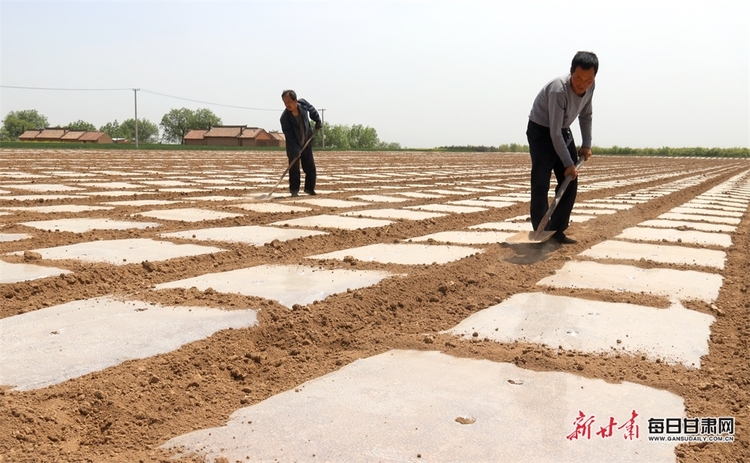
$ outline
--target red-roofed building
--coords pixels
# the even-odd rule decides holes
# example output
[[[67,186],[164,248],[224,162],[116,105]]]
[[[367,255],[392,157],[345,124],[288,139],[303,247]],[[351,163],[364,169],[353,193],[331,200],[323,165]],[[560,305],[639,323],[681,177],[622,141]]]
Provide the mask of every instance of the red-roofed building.
[[[86,132],[82,135],[76,140],[77,142],[88,143],[95,143],[99,144],[108,143],[114,143],[113,139],[107,134],[103,132]]]
[[[195,129],[188,132],[183,139],[184,145],[219,146],[240,146],[247,147],[256,146],[263,147],[267,146],[272,147],[285,147],[285,140],[283,134],[276,132],[269,133],[262,128],[236,125],[213,126],[209,130],[201,129]]]
[[[216,126],[210,128],[204,135],[205,144],[208,146],[240,146],[240,140],[239,138],[245,126]]]
[[[34,138],[34,141],[59,141],[66,134],[68,130],[63,128],[46,128]]]
[[[284,147],[286,146],[285,137],[283,133],[279,132],[270,132],[269,135],[274,139],[266,146]]]
[[[271,135],[262,128],[252,127],[246,127],[240,136],[240,146],[273,146],[270,144],[274,139]]]
[[[19,141],[33,141],[41,132],[41,130],[28,130],[19,136]]]
[[[193,129],[188,132],[185,136],[183,140],[185,145],[206,145],[204,135],[209,131],[204,129]]]
[[[113,143],[113,139],[107,134],[103,132],[72,131],[64,128],[46,128],[43,130],[30,130],[25,132],[19,137],[19,141],[63,142],[86,143]]]
[[[84,131],[69,131],[63,135],[60,140],[63,141],[68,141],[73,142],[78,141],[79,138],[87,132]]]

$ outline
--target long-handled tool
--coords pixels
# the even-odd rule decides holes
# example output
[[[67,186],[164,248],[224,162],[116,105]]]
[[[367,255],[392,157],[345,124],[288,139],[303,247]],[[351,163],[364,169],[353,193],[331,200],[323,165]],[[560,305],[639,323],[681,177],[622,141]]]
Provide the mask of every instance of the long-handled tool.
[[[276,184],[271,191],[267,194],[259,196],[256,200],[266,200],[271,198],[276,189],[279,185],[290,169],[294,164],[300,160],[302,153],[311,141],[319,129],[315,128],[312,134],[303,145],[300,150],[299,154],[290,162],[284,171]]]
[[[544,230],[549,222],[551,216],[572,179],[572,175],[567,175],[564,180],[555,197],[539,224],[536,230],[529,232],[522,232],[505,239],[508,244],[529,244],[542,243],[550,239],[556,232],[555,230]],[[586,159],[581,156],[575,166],[578,170]]]

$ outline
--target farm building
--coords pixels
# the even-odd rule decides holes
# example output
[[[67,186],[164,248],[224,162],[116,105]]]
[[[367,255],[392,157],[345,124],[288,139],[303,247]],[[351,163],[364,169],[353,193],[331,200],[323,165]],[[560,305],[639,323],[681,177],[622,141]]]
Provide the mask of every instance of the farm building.
[[[258,127],[249,127],[245,125],[218,125],[207,130],[201,129],[192,130],[185,135],[184,142],[187,145],[218,146],[285,146],[284,136],[275,132],[267,132],[263,129]]]
[[[19,141],[67,142],[88,143],[95,143],[99,144],[106,143],[113,143],[112,138],[107,134],[103,132],[95,132],[75,131],[62,128],[46,128],[43,130],[28,130],[19,136]]]
[[[95,143],[99,144],[106,143],[114,143],[113,139],[107,134],[103,132],[86,132],[77,139],[78,142],[89,143]]]
[[[87,132],[84,131],[69,131],[63,135],[60,140],[63,141],[76,141],[85,133]]]
[[[19,136],[19,141],[33,141],[41,132],[41,130],[28,130]]]
[[[268,144],[274,140],[268,132],[261,128],[253,127],[249,127],[244,129],[240,137],[240,146],[273,146]]]
[[[270,132],[269,135],[274,139],[272,143],[267,146],[285,147],[286,146],[285,137],[283,133],[273,131],[275,132]]]
[[[270,133],[261,128],[236,125],[213,126],[209,130],[199,129],[192,130],[187,133],[184,138],[184,144],[189,145],[218,146],[284,146],[283,134],[280,143],[279,138],[272,133]]]
[[[61,139],[65,134],[69,130],[61,128],[46,128],[34,138],[34,141],[61,141]]]
[[[210,146],[240,146],[240,137],[245,126],[216,126],[210,128],[204,135],[205,145]]]
[[[202,129],[193,129],[188,132],[185,136],[183,140],[185,145],[205,145],[204,135],[208,132],[208,130]]]

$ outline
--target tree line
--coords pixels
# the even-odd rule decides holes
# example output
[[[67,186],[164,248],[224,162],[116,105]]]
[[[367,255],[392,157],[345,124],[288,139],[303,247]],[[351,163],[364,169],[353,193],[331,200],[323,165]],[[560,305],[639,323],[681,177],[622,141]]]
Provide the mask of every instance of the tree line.
[[[461,145],[457,146],[455,145],[438,147],[439,150],[457,152],[487,152],[518,153],[516,152],[525,153],[529,153],[529,145],[522,145],[514,143],[502,144],[496,147],[495,146],[473,145]]]
[[[212,126],[221,125],[222,120],[209,109],[199,109],[195,111],[185,108],[171,110],[164,115],[159,125],[154,123],[147,119],[138,119],[138,141],[145,143],[183,143],[185,135],[192,129],[208,129]],[[47,117],[35,110],[10,111],[3,120],[3,124],[0,130],[0,141],[15,141],[25,132],[29,130],[39,130],[50,127]],[[116,120],[106,123],[97,129],[94,124],[81,120],[73,121],[57,128],[64,128],[75,131],[102,132],[107,134],[114,139],[135,140],[136,126],[134,117],[120,122]]]
[[[620,147],[616,145],[607,148],[603,147],[592,147],[594,154],[628,155],[659,156],[689,156],[712,157],[750,157],[750,148],[737,147],[731,148],[717,148],[687,147],[677,148],[671,147],[649,148],[640,148]]]
[[[145,119],[138,119],[138,141],[144,143],[184,143],[184,138],[189,131],[196,129],[208,130],[210,127],[222,125],[222,120],[210,110],[204,108],[193,110],[187,108],[171,109],[163,116],[159,125]],[[392,150],[401,149],[401,144],[381,142],[374,128],[357,124],[351,126],[325,124],[324,134],[317,135],[312,145],[320,149],[325,145],[325,149],[358,150],[369,149]],[[28,130],[38,130],[50,127],[47,117],[34,110],[23,110],[9,112],[3,121],[3,125],[0,129],[0,140],[7,141],[18,140],[19,136]],[[105,133],[114,139],[135,140],[135,119],[131,118],[120,122],[116,120],[107,123],[97,129],[93,124],[82,120],[73,121],[61,127],[76,131],[97,131]]]
[[[212,126],[222,125],[222,120],[209,109],[202,108],[195,110],[180,108],[171,110],[163,116],[158,125],[144,118],[138,120],[138,141],[142,143],[174,143],[183,144],[185,135],[191,130],[196,129],[208,130]],[[402,149],[399,143],[391,143],[380,141],[377,132],[374,128],[357,124],[351,125],[333,125],[325,123],[324,134],[318,134],[312,144],[318,149],[353,150],[398,150]],[[609,147],[593,147],[594,154],[680,156],[732,157],[750,157],[750,149],[741,147],[729,148],[704,148],[700,147],[676,148],[669,147],[653,148],[636,148],[615,146]],[[16,141],[26,130],[38,130],[50,127],[47,117],[34,110],[10,111],[3,120],[3,124],[0,128],[0,141]],[[107,123],[97,129],[93,124],[82,120],[73,121],[61,127],[77,131],[99,131],[107,134],[114,139],[135,140],[135,120],[131,118],[120,122],[116,120]],[[528,145],[512,143],[495,146],[472,145],[450,146],[442,146],[435,149],[442,151],[520,153],[527,153],[529,149]]]
[[[722,157],[750,157],[750,149],[741,147],[725,148],[684,147],[680,148],[669,147],[653,148],[638,148],[622,147],[615,145],[611,147],[603,147],[593,146],[592,150],[594,154],[611,155],[632,155],[655,156],[677,156]],[[529,153],[529,146],[512,143],[496,146],[473,145],[449,146],[440,146],[437,150],[456,152],[486,152],[509,153]]]
[[[403,149],[399,143],[391,142],[391,143],[380,141],[377,132],[374,128],[358,124],[350,125],[335,125],[325,124],[323,134],[318,134],[313,141],[313,147],[321,149],[325,143],[325,149],[348,150],[398,150]]]

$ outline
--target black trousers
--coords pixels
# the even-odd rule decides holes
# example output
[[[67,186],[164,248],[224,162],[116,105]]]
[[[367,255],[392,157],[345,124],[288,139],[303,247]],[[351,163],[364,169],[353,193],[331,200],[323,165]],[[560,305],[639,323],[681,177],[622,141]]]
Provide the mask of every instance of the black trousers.
[[[556,194],[565,178],[565,168],[553,146],[549,128],[529,121],[526,134],[529,144],[532,167],[531,172],[531,195],[530,212],[532,225],[535,231],[549,207],[548,196],[552,171],[557,180]],[[576,197],[578,183],[576,178],[570,182],[551,217],[545,230],[554,230],[561,233],[568,228],[570,216]],[[578,156],[570,129],[563,129],[563,136],[567,143],[568,150],[574,162],[578,161]]]
[[[310,143],[302,152],[300,159],[291,166],[289,170],[289,187],[291,193],[297,193],[300,189],[301,183],[300,164],[305,174],[305,179],[304,190],[311,191],[315,189],[316,181],[316,168],[311,145]],[[294,159],[293,157],[288,159],[290,163]]]

